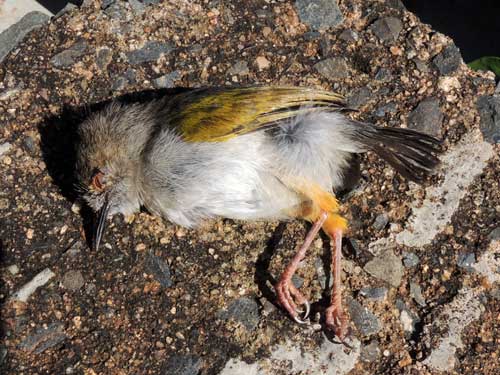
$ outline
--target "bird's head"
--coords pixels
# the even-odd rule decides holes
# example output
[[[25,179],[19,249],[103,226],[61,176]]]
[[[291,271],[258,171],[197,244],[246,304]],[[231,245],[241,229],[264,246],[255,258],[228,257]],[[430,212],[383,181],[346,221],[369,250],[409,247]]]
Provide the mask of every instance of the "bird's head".
[[[97,215],[93,246],[97,250],[104,230],[107,218],[118,213],[129,215],[137,211],[140,206],[140,186],[141,154],[147,142],[154,121],[149,114],[148,107],[137,104],[125,106],[113,103],[101,111],[93,114],[79,126],[76,153],[77,160],[76,169],[77,188],[82,198],[92,209]]]

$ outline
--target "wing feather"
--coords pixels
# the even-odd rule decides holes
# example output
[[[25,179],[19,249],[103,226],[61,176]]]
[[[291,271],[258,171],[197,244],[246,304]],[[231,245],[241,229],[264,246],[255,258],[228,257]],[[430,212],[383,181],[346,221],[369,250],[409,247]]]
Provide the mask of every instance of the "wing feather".
[[[224,141],[237,136],[257,131],[271,128],[288,119],[320,109],[324,111],[337,111],[345,107],[342,95],[326,91],[308,88],[292,87],[245,87],[243,88],[211,88],[195,90],[177,95],[170,104],[170,111],[171,123],[180,128],[179,132],[186,141],[193,142],[215,142]]]

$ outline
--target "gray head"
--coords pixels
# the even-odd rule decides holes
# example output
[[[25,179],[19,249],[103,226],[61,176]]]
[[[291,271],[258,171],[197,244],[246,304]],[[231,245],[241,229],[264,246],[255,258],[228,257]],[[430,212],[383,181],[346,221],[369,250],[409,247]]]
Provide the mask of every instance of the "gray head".
[[[76,150],[77,161],[76,166],[77,187],[83,199],[98,215],[98,223],[95,234],[94,243],[94,249],[98,248],[107,218],[117,213],[128,215],[138,210],[140,206],[139,188],[140,176],[141,154],[148,140],[154,121],[150,106],[137,104],[127,105],[112,103],[103,110],[92,115],[79,126],[78,133],[79,139]]]

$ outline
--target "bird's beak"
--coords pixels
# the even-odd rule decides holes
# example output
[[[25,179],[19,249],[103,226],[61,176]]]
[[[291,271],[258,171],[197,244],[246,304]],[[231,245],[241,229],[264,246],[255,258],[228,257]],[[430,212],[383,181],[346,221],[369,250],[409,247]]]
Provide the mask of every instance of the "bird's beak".
[[[97,225],[95,230],[93,246],[94,250],[96,251],[98,250],[101,239],[104,232],[109,209],[109,201],[107,195],[106,195],[104,204],[103,205],[97,215]]]

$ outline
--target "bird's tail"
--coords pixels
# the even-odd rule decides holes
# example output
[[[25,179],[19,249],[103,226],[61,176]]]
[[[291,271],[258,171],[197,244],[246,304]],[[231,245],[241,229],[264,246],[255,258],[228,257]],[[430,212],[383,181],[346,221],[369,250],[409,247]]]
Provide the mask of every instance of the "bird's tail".
[[[438,154],[442,152],[441,141],[433,137],[413,130],[397,128],[383,128],[371,124],[356,122],[351,122],[352,125],[350,134],[352,141],[356,142],[364,151],[373,151],[393,167],[398,172],[406,178],[416,182],[420,182],[428,175],[431,170],[439,164]]]

